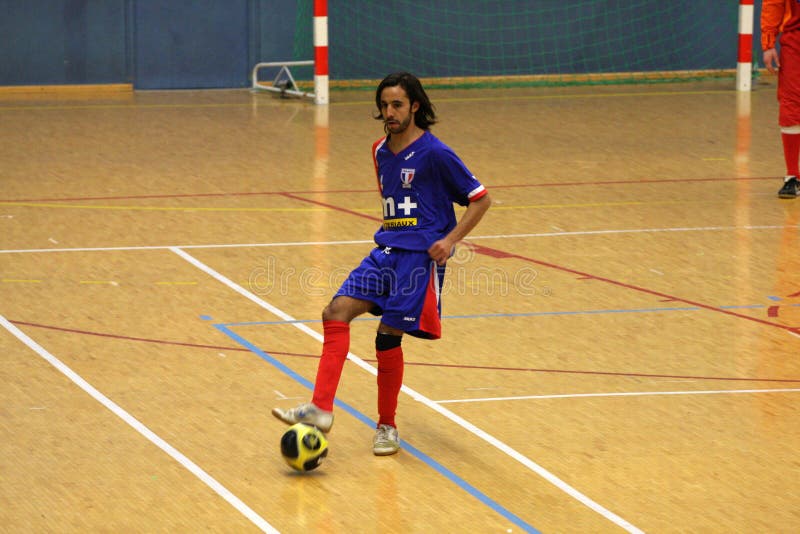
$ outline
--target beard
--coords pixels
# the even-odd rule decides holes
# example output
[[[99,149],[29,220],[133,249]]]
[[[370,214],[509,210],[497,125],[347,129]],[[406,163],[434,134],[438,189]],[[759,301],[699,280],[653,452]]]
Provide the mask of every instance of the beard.
[[[409,127],[412,118],[410,114],[406,119],[401,122],[391,123],[387,121],[384,121],[384,129],[385,133],[390,134],[399,134],[405,131]]]

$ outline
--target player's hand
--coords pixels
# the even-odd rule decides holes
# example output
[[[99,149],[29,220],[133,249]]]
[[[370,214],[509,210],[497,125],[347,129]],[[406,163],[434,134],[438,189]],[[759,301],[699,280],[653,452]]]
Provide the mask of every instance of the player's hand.
[[[429,256],[439,265],[441,266],[445,265],[451,254],[453,249],[453,244],[446,238],[439,240],[432,244],[428,251]]]
[[[763,58],[764,64],[768,71],[773,74],[777,73],[780,67],[780,63],[779,56],[777,50],[773,47],[763,52]]]

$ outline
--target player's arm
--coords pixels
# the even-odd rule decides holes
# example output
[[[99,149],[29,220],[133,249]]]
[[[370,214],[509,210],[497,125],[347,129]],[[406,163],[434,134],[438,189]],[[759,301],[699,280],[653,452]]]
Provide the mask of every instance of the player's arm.
[[[762,10],[760,22],[761,28],[761,41],[763,53],[763,59],[765,67],[772,73],[776,73],[780,66],[779,57],[776,48],[777,37],[784,17],[784,0],[764,0],[762,4]]]
[[[468,235],[480,221],[491,205],[491,201],[488,192],[478,199],[470,202],[466,210],[459,221],[450,233],[440,240],[436,241],[428,250],[430,257],[439,265],[444,265],[449,257],[455,244]]]

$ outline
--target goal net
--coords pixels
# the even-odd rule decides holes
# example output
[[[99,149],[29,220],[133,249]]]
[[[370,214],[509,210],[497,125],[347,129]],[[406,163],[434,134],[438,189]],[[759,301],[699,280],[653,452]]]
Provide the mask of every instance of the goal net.
[[[737,60],[737,1],[590,0],[454,0],[450,1],[402,0],[379,2],[372,0],[328,0],[328,30],[331,87],[368,85],[392,71],[407,70],[436,83],[452,87],[666,82],[717,77],[734,77]],[[313,0],[298,0],[294,49],[295,58],[313,57],[312,33]]]

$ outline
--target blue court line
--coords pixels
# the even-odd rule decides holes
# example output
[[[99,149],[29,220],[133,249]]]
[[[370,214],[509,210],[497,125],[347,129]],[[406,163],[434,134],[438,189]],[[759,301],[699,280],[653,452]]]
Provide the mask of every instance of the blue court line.
[[[527,532],[541,534],[538,530],[511,512],[426,454],[406,441],[402,441],[402,448],[453,482],[462,489],[496,512]],[[268,354],[243,337],[231,330],[227,324],[213,324],[215,328],[233,340],[249,350],[294,380],[313,391],[313,384],[293,370]],[[375,421],[339,399],[335,399],[335,405],[365,424],[371,429],[375,429]],[[208,320],[208,316],[202,316],[203,319]]]
[[[461,319],[526,317],[549,316],[590,315],[636,313],[652,313],[686,311],[700,311],[701,307],[691,306],[685,307],[644,308],[634,309],[616,309],[582,310],[553,311],[539,312],[501,313],[458,315],[443,315],[441,319]],[[241,322],[229,323],[223,323],[227,326],[247,326],[270,325],[280,325],[300,323],[320,323],[321,319],[307,319],[288,321],[281,320],[275,321]],[[767,305],[756,304],[752,305],[733,305],[721,306],[718,308],[727,310],[744,309],[766,309]],[[378,321],[379,317],[359,317],[353,321]],[[783,306],[800,307],[800,303],[791,303]]]

